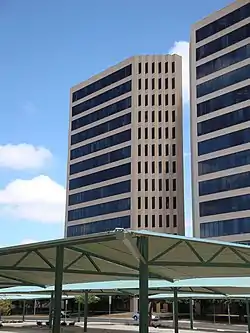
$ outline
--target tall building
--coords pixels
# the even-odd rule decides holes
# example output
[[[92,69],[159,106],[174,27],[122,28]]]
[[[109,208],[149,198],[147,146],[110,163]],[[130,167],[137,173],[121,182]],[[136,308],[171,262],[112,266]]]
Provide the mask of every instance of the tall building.
[[[117,228],[150,229],[160,232],[184,234],[183,173],[182,120],[181,56],[173,55],[133,56],[132,57],[75,86],[71,90],[69,144],[67,183],[67,195],[65,235],[72,236],[102,232]]]
[[[238,0],[225,8],[209,16],[192,26],[190,52],[191,90],[191,141],[192,165],[193,211],[194,234],[203,238],[219,238],[226,241],[243,242],[250,243],[250,0]]]

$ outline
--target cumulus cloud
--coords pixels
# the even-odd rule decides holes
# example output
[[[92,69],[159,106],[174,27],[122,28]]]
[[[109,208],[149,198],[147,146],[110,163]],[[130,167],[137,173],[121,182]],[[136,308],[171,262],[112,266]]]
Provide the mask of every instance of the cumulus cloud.
[[[60,185],[47,176],[41,175],[29,180],[17,179],[7,185],[4,189],[0,190],[0,214],[3,216],[19,219],[30,220],[35,222],[50,223],[59,223],[64,221],[65,207],[65,200],[66,196],[64,187]]]
[[[17,170],[32,169],[39,169],[45,166],[51,161],[52,157],[52,153],[47,149],[43,147],[36,147],[30,144],[22,143],[24,144],[19,144],[15,145],[11,144],[4,145],[0,145],[0,168],[8,168]]]
[[[183,99],[184,103],[188,103],[189,101],[189,85],[190,87],[189,80],[189,43],[186,41],[176,41],[169,51],[169,54],[177,54],[181,56],[182,56],[182,81],[183,95]]]

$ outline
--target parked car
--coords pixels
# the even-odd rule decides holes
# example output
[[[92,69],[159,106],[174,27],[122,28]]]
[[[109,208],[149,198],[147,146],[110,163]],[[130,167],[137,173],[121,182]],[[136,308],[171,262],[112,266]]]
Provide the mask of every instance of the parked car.
[[[133,314],[132,317],[133,320],[138,321],[139,319],[139,312],[137,312]],[[152,321],[158,321],[160,319],[159,316],[152,314]]]

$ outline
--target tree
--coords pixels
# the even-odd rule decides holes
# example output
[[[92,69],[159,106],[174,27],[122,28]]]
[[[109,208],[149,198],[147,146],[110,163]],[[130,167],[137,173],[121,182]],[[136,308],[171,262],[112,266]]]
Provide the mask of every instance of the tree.
[[[1,315],[9,315],[11,314],[12,304],[11,300],[6,300],[0,299],[0,311]]]
[[[92,294],[88,294],[88,304],[91,304],[99,302],[100,298]],[[84,306],[85,302],[85,296],[86,295],[82,294],[75,297],[75,302],[78,303],[83,304]]]

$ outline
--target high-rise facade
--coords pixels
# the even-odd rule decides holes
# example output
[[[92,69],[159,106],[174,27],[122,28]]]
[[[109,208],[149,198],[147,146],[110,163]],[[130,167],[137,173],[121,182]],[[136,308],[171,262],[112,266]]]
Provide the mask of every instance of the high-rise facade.
[[[71,89],[69,143],[67,183],[67,195],[65,233],[68,237],[112,230],[116,228],[149,229],[161,232],[184,234],[183,159],[182,134],[182,103],[181,58],[177,55],[153,55],[132,57],[79,84]]]
[[[207,17],[194,25],[191,34],[190,52],[191,92],[190,96],[191,104],[191,136],[193,211],[194,235],[204,238],[217,238],[228,241],[241,242],[250,242],[250,0],[238,0],[225,8]]]

